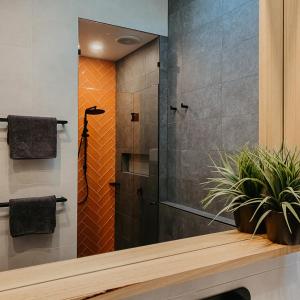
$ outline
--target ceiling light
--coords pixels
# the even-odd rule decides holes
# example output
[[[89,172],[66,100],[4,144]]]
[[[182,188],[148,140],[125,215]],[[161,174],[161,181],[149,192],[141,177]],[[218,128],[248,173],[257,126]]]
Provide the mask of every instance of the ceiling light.
[[[116,43],[117,42],[124,45],[133,45],[140,44],[142,42],[141,38],[140,38],[137,36],[131,35],[127,35],[129,36],[122,36],[116,39]]]
[[[102,43],[98,42],[94,42],[90,45],[90,49],[94,52],[98,52],[97,53],[103,50],[104,47]]]

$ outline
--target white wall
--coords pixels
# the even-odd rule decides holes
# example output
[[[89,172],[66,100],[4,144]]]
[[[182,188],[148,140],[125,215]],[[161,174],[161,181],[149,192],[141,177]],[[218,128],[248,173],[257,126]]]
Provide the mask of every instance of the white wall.
[[[68,197],[67,205],[58,205],[57,224],[56,233],[52,236],[35,236],[12,239],[9,234],[8,217],[8,209],[4,208],[0,209],[0,270],[76,257],[77,202],[77,71],[78,17],[99,21],[163,35],[167,35],[167,0],[0,0],[0,116],[12,114],[51,116],[70,121],[59,134],[58,156],[56,160],[33,161],[13,161],[9,159],[6,137],[6,124],[0,125],[0,201],[6,201],[11,198],[54,194]]]

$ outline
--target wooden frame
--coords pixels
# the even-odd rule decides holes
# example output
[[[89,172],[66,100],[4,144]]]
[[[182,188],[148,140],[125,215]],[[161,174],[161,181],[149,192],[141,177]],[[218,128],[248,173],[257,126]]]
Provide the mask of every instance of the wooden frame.
[[[283,80],[284,64],[283,55],[284,55],[283,32],[284,19],[283,16],[284,0],[259,0],[260,12],[259,23],[259,144],[268,148],[280,148],[283,142],[284,125],[283,121],[284,93],[284,84]]]
[[[300,0],[284,0],[284,137],[285,145],[290,148],[300,148],[300,135],[299,131],[300,119]]]

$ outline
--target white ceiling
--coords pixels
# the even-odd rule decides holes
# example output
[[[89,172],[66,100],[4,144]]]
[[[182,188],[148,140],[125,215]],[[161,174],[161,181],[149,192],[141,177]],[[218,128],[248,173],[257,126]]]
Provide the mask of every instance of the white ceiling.
[[[84,56],[102,59],[112,61],[116,61],[124,57],[157,37],[157,35],[146,33],[143,32],[125,28],[92,21],[84,19],[79,19],[79,44],[81,51],[81,55]],[[140,39],[140,43],[132,45],[124,45],[117,42],[116,39],[123,36],[134,36]]]

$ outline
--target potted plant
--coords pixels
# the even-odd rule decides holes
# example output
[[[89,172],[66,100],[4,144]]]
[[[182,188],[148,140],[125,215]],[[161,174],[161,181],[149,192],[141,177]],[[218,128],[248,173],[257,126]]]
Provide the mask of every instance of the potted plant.
[[[270,240],[277,243],[291,245],[300,244],[300,167],[299,152],[295,151],[289,151],[283,148],[280,151],[272,152],[260,149],[259,152],[259,159],[260,163],[257,166],[263,176],[264,187],[263,194],[257,209],[264,207],[265,212],[259,218],[257,225],[257,229],[264,221],[267,229],[267,235]],[[253,219],[257,217],[257,210],[253,215]],[[256,200],[252,201],[256,204]]]
[[[236,225],[239,231],[248,233],[252,233],[256,230],[257,233],[265,233],[265,227],[263,222],[261,222],[258,227],[257,224],[264,212],[264,207],[260,206],[262,194],[264,186],[263,177],[261,170],[259,157],[257,149],[251,149],[245,146],[239,153],[234,155],[228,154],[220,154],[220,165],[213,161],[213,173],[216,174],[205,183],[210,185],[208,195],[201,201],[205,208],[209,207],[214,201],[224,201],[224,207],[217,215],[217,216],[225,212],[233,212]]]

